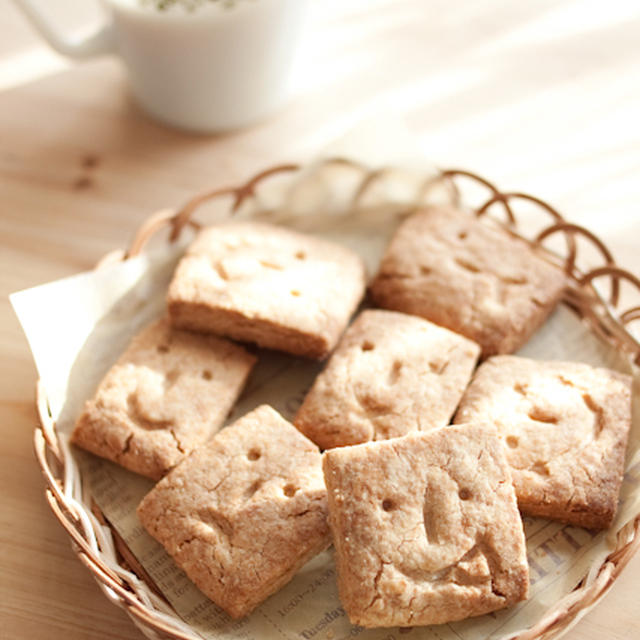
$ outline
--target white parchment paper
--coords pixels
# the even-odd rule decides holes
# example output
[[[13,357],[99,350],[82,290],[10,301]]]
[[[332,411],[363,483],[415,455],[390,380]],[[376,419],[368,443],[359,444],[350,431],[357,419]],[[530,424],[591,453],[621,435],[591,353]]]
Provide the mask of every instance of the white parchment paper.
[[[309,639],[340,640],[361,636],[369,640],[397,640],[401,634],[425,640],[474,640],[505,637],[538,621],[545,611],[575,587],[594,563],[600,563],[612,548],[607,532],[597,534],[542,519],[524,518],[531,572],[531,598],[510,609],[456,623],[422,628],[365,630],[350,624],[338,597],[332,550],[323,553],[306,565],[292,581],[243,620],[232,621],[192,584],[161,547],[142,529],[134,510],[153,482],[82,451],[74,450],[87,490],[182,619],[204,638],[247,638],[253,640]],[[128,261],[14,294],[11,299],[26,334],[61,437],[68,436],[83,404],[134,334],[163,312],[166,289],[176,263],[184,249],[186,239]],[[356,180],[348,168],[339,176],[333,168],[318,170],[317,166],[262,194],[239,214],[284,223],[335,238],[362,253],[372,275],[399,213],[407,211],[426,169],[397,171],[355,208],[348,195]],[[284,355],[262,353],[241,399],[229,417],[229,422],[266,401],[290,419],[322,365]],[[619,355],[592,335],[567,308],[561,306],[521,352],[532,358],[574,360],[630,372],[629,366]],[[639,382],[636,376],[634,391],[634,419],[618,516],[611,532],[640,513],[640,467]],[[432,194],[433,198],[445,198],[446,194]]]

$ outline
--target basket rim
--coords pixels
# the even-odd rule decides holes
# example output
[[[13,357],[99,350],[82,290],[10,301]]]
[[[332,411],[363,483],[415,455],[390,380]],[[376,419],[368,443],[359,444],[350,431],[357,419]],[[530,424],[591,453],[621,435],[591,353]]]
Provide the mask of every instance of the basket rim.
[[[443,186],[450,190],[453,204],[463,206],[457,181],[465,178],[485,187],[490,193],[489,199],[472,211],[478,218],[498,204],[506,217],[505,228],[527,242],[546,259],[562,266],[571,283],[563,302],[573,309],[594,332],[630,360],[632,366],[640,366],[640,343],[626,326],[640,319],[640,306],[618,311],[621,280],[629,282],[640,292],[640,278],[617,265],[611,253],[598,237],[586,228],[568,222],[550,205],[537,197],[518,192],[501,192],[491,182],[472,172],[460,169],[445,169],[428,176],[420,185],[417,201],[423,201],[434,186]],[[163,637],[178,640],[197,640],[201,638],[180,620],[163,598],[151,599],[141,591],[141,579],[136,573],[145,573],[132,556],[119,568],[107,559],[99,545],[112,546],[115,532],[109,523],[86,511],[86,505],[69,495],[69,446],[58,433],[49,409],[43,384],[38,380],[36,390],[36,403],[39,422],[34,431],[34,451],[45,480],[45,496],[53,514],[70,537],[72,549],[91,573],[108,599],[125,610],[143,633],[149,637]],[[529,628],[510,636],[510,640],[550,640],[564,633],[604,597],[622,571],[640,547],[640,512],[615,532],[615,547],[595,570],[589,582],[585,576],[573,590],[545,612],[538,622]],[[232,196],[231,216],[235,213],[247,199],[255,197],[257,185],[274,175],[302,171],[306,165],[282,164],[264,170],[238,186],[221,188],[200,193],[178,209],[164,209],[151,215],[139,226],[128,249],[112,251],[102,258],[95,268],[133,258],[141,254],[154,234],[169,226],[168,244],[175,242],[187,226],[202,227],[192,218],[195,211],[205,202],[222,197]],[[517,220],[511,203],[515,200],[527,200],[546,212],[554,222],[531,240],[518,233]],[[362,178],[353,196],[353,204],[357,205],[373,186],[398,168],[392,167],[372,169],[346,158],[326,158],[316,166],[343,165],[361,172]],[[576,235],[585,238],[603,257],[604,265],[583,273],[577,266]],[[563,259],[545,248],[542,243],[556,233],[564,233],[568,254]],[[611,295],[606,300],[593,285],[596,279],[609,277]],[[410,211],[421,207],[416,203]]]

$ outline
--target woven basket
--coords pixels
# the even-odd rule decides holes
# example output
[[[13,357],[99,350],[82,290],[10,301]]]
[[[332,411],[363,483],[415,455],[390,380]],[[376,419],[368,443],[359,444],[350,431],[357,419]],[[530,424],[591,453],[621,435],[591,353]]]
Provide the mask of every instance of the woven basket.
[[[466,197],[464,205],[479,217],[500,210],[501,223],[511,232],[526,240],[547,259],[562,266],[571,281],[564,300],[598,336],[626,356],[635,365],[640,366],[640,344],[627,328],[632,322],[640,320],[640,305],[620,310],[620,291],[622,281],[630,284],[634,294],[640,295],[640,279],[616,265],[610,252],[594,234],[579,226],[568,223],[555,209],[540,199],[521,193],[503,193],[486,180],[472,173],[459,170],[443,170],[419,180],[401,213],[406,214],[428,200],[434,189],[446,190],[449,198],[460,205],[465,185],[484,192],[479,206],[471,206]],[[95,505],[83,502],[80,471],[64,439],[58,436],[42,386],[37,384],[37,406],[41,424],[34,434],[35,452],[46,481],[46,497],[54,514],[70,536],[73,549],[111,601],[124,608],[146,637],[197,640],[200,636],[178,617],[161,595],[116,532],[111,529]],[[197,209],[210,200],[227,197],[232,201],[228,212],[233,215],[245,202],[258,198],[258,187],[274,176],[294,176],[338,166],[354,173],[349,197],[354,207],[366,200],[386,181],[395,179],[399,170],[391,168],[372,170],[358,163],[342,158],[333,158],[309,167],[294,164],[277,166],[263,171],[241,186],[218,189],[198,195],[178,210],[165,210],[152,215],[138,230],[128,251],[116,251],[107,255],[98,265],[131,258],[141,253],[152,236],[161,229],[169,227],[169,242],[175,242],[187,226],[200,227],[193,217]],[[573,591],[548,610],[534,626],[512,637],[516,640],[548,639],[558,637],[604,596],[640,545],[640,513],[615,532],[615,548],[601,564],[592,567]],[[538,218],[547,223],[532,236],[527,236],[514,212],[523,201],[537,210]],[[601,255],[601,265],[588,270],[581,269],[579,254],[583,250]],[[543,247],[551,236],[563,236],[565,253]],[[608,282],[608,296],[603,296],[595,280]]]

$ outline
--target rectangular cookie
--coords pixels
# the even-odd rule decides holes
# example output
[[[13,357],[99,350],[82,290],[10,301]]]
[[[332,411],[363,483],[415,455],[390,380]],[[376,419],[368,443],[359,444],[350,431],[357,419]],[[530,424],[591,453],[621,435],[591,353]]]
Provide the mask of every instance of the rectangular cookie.
[[[365,272],[362,260],[352,251],[335,243],[282,228],[253,222],[234,222],[207,228],[200,233],[179,264],[169,289],[168,306],[172,324],[179,328],[223,335],[242,341],[253,342],[260,346],[314,358],[323,358],[333,349],[365,291]]]
[[[222,425],[244,385],[256,359],[242,347],[224,339],[172,329],[165,318],[149,326],[133,339],[125,351],[101,382],[93,398],[86,403],[72,434],[73,443],[95,454],[113,461],[133,471],[157,480],[199,444],[209,439]]]
[[[220,432],[166,476],[143,500],[138,508],[138,515],[143,525],[163,546],[201,591],[232,616],[238,618],[247,614],[266,598],[286,584],[309,559],[329,546],[331,541],[327,520],[326,492],[321,467],[321,454],[315,446],[269,406],[262,405]]]
[[[323,467],[328,494],[329,517],[334,539],[340,599],[352,623],[367,627],[406,626],[440,624],[486,613],[512,605],[528,595],[528,567],[523,529],[503,449],[494,431],[488,425],[474,424],[445,427],[396,439],[333,449],[324,453]]]
[[[631,423],[631,377],[610,370],[572,362],[546,362],[511,356],[494,356],[481,365],[460,404],[454,422],[487,421],[495,425],[505,445],[520,509],[524,514],[547,517],[591,529],[600,529],[609,527],[615,515],[624,468],[626,445]]]
[[[385,310],[366,310],[361,313],[344,335],[321,374],[317,377],[294,420],[296,427],[323,449],[401,436],[415,430],[427,430],[448,424],[471,377],[480,352],[479,346],[466,338],[417,317]]]
[[[372,297],[379,306],[420,316],[463,335],[480,344],[484,358],[494,354],[513,352],[522,346],[547,317],[561,297],[566,281],[561,270],[542,259],[524,242],[498,227],[484,222],[463,211],[448,207],[432,207],[412,215],[398,229],[386,251],[378,273],[371,286]]]

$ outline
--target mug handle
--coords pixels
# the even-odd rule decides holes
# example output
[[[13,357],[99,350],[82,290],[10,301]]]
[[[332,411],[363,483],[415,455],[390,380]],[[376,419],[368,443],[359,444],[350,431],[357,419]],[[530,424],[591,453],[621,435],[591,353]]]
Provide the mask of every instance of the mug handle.
[[[108,23],[98,28],[96,32],[78,40],[72,40],[60,34],[42,14],[37,6],[30,0],[14,0],[15,6],[20,9],[30,22],[54,50],[68,57],[82,59],[116,52],[114,33],[112,25]]]

